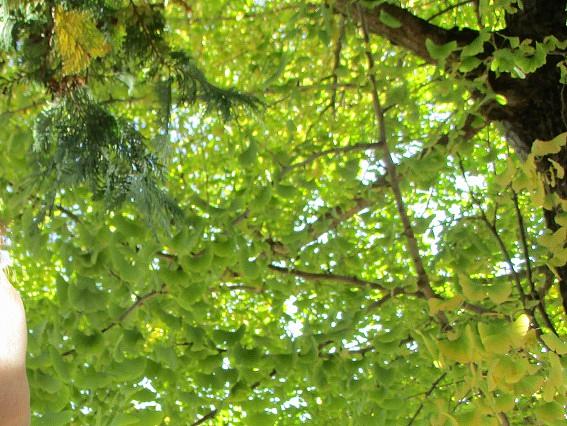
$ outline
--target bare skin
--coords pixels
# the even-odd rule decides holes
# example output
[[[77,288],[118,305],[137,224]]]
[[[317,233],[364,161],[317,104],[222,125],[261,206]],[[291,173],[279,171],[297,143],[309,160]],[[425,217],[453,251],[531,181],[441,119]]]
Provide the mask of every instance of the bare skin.
[[[19,293],[14,289],[5,276],[4,272],[0,269],[0,426],[27,426],[30,422],[30,413],[29,390],[25,366],[27,339],[27,328],[24,307]]]

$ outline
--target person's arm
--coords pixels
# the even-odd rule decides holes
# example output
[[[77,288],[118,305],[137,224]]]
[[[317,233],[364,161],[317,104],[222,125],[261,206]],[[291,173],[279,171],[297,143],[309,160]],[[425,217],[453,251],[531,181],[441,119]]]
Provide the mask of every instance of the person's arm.
[[[19,294],[8,281],[3,271],[0,268],[0,426],[28,426],[30,421],[30,413],[29,390],[25,365],[27,341],[27,328],[24,307]]]

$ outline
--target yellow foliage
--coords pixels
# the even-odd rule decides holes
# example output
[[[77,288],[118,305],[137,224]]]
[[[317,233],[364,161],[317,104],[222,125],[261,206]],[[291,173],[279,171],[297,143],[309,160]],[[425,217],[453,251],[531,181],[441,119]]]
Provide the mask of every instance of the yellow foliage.
[[[104,56],[110,51],[110,46],[107,42],[103,34],[97,29],[92,17],[88,13],[74,10],[67,11],[60,7],[57,7],[55,13],[55,24],[54,28],[58,51],[63,63],[63,74],[68,75],[75,74],[83,70],[88,67],[92,59]]]
[[[536,140],[533,145],[531,150],[533,155],[538,156],[542,156],[551,154],[555,154],[560,152],[562,147],[566,145],[567,141],[567,133],[561,133],[551,140],[549,141]]]

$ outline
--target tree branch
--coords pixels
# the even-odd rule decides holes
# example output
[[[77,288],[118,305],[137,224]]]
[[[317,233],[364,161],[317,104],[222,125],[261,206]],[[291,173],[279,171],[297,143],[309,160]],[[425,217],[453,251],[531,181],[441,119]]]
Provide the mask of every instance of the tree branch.
[[[159,290],[153,290],[141,296],[138,296],[133,304],[124,311],[118,318],[118,319],[112,322],[100,330],[101,333],[106,333],[114,327],[119,324],[123,321],[135,310],[140,307],[146,302],[151,299],[159,295],[167,294],[164,283]],[[61,356],[65,357],[76,353],[76,349],[71,349],[62,353]]]
[[[345,19],[344,15],[341,15],[339,25],[339,33],[336,41],[336,45],[333,53],[334,59],[332,74],[332,79],[333,83],[330,104],[334,115],[336,112],[336,101],[338,78],[337,70],[340,65],[341,53],[346,31],[346,26]]]
[[[427,22],[430,22],[436,18],[441,16],[446,13],[454,9],[464,5],[471,4],[475,2],[475,0],[462,0],[462,1],[455,4],[451,5],[448,6],[436,13],[430,16],[427,20]]]
[[[370,207],[374,204],[374,200],[370,199],[367,194],[370,191],[379,191],[389,186],[387,175],[382,175],[377,177],[371,185],[366,187],[351,200],[352,206],[346,208],[342,205],[333,207],[308,226],[306,231],[312,241],[318,239],[322,234],[335,229],[342,223],[348,220],[366,208]],[[472,115],[469,115],[460,131],[462,140],[467,141],[479,132],[480,128],[474,127],[473,124],[474,119]],[[445,146],[449,144],[450,138],[446,133],[438,138],[436,142],[425,148],[413,157],[419,159],[425,158],[431,150],[433,146]],[[398,173],[399,180],[403,176]],[[322,223],[326,223],[326,226],[321,226]],[[379,146],[380,142],[374,143]]]
[[[358,287],[368,287],[384,291],[391,291],[381,284],[360,279],[354,276],[337,275],[325,273],[315,273],[303,271],[295,269],[281,267],[276,265],[270,264],[268,268],[279,273],[298,277],[313,281],[332,281],[339,282]]]
[[[304,160],[296,163],[291,164],[288,169],[298,168],[306,165],[321,157],[332,154],[344,153],[354,151],[359,151],[374,150],[379,148],[381,144],[379,141],[375,143],[361,143],[348,146],[332,148],[330,149],[314,153]]]
[[[404,9],[389,3],[382,3],[371,8],[362,7],[362,1],[336,0],[334,4],[335,10],[344,15],[352,17],[356,22],[361,23],[364,19],[368,31],[382,36],[394,43],[408,50],[430,63],[437,64],[436,60],[431,57],[424,42],[429,39],[438,45],[445,44],[454,40],[460,45],[469,44],[477,35],[476,31],[469,29],[446,29],[436,26]],[[396,28],[386,25],[380,18],[381,14],[388,14],[402,24]]]
[[[420,254],[418,245],[409,216],[407,212],[400,186],[396,166],[392,158],[387,142],[385,119],[384,114],[378,92],[378,85],[373,71],[375,63],[370,48],[370,42],[366,18],[362,12],[360,6],[358,6],[358,12],[361,16],[361,20],[368,67],[368,78],[372,88],[371,93],[375,119],[379,134],[378,139],[381,143],[381,147],[383,151],[383,158],[390,181],[390,186],[394,195],[397,210],[403,226],[406,244],[414,266],[417,276],[417,284],[419,289],[427,299],[437,298],[437,296],[432,288]],[[440,312],[437,316],[444,327],[448,325],[448,321],[444,313]]]
[[[558,334],[545,308],[543,299],[539,297],[538,293],[533,280],[531,262],[530,258],[525,226],[523,216],[520,209],[517,193],[513,190],[512,191],[513,197],[512,197],[516,214],[520,236],[520,240],[526,265],[527,279],[531,291],[530,298],[534,299],[538,301],[537,307],[547,327],[556,335]]]
[[[159,290],[153,290],[141,296],[137,296],[135,302],[120,315],[117,320],[114,321],[102,329],[100,333],[105,333],[123,321],[135,310],[140,307],[149,300],[159,295],[168,294],[164,283]]]
[[[432,394],[440,382],[446,377],[447,373],[444,373],[436,379],[428,390],[426,391],[425,396],[426,399]],[[408,423],[408,426],[411,426],[423,408],[424,404],[425,403],[421,402],[418,408]]]

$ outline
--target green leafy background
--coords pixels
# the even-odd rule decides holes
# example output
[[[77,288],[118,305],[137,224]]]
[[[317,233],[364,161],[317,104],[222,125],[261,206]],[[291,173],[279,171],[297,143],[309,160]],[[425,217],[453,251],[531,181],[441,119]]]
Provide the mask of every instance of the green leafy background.
[[[28,368],[34,424],[64,425],[297,424],[399,425],[403,424],[499,425],[504,412],[511,424],[561,424],[565,415],[565,319],[550,266],[564,264],[565,218],[555,241],[544,229],[533,171],[511,154],[497,126],[485,124],[476,112],[492,92],[473,99],[469,92],[485,87],[482,78],[473,83],[451,78],[451,69],[473,70],[491,32],[503,26],[503,12],[513,1],[481,2],[484,18],[481,39],[454,54],[457,46],[426,43],[433,59],[454,64],[449,67],[430,65],[380,38],[372,37],[376,77],[385,111],[387,138],[422,259],[438,298],[422,298],[383,162],[373,110],[363,36],[351,19],[334,14],[324,2],[195,1],[143,2],[102,0],[89,2],[4,1],[2,8],[0,68],[1,219],[7,227],[6,247],[12,259],[9,276],[24,298],[29,326]],[[60,169],[52,180],[38,176],[33,132],[39,116],[55,111],[74,90],[87,90],[89,100],[135,130],[157,166],[148,172],[149,187],[128,186],[127,194],[106,199],[85,179],[62,179],[82,171]],[[557,43],[525,45],[530,55],[512,44],[482,59],[497,71],[528,74],[542,65]],[[434,24],[479,26],[472,1],[435,17]],[[403,1],[415,13],[427,18],[453,4]],[[544,302],[548,325],[534,300],[522,300],[520,290],[530,295],[532,284]],[[51,28],[52,41],[33,40],[37,28]],[[526,312],[532,312],[543,328],[537,336]],[[529,276],[521,236],[527,235],[530,269]],[[400,23],[385,13],[379,19],[391,27]],[[451,327],[441,327],[440,312],[447,317]],[[55,20],[43,12],[53,6]],[[55,136],[49,147],[61,146]]]

